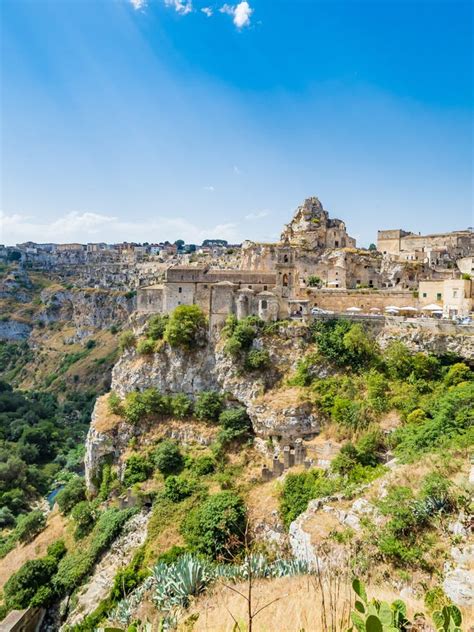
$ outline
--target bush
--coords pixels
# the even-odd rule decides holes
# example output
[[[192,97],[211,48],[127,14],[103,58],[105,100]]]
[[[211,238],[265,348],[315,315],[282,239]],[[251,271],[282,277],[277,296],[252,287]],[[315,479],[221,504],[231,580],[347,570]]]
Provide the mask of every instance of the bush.
[[[246,433],[250,431],[252,426],[251,425],[250,419],[245,408],[241,407],[237,408],[232,408],[222,412],[219,417],[219,424],[225,429],[230,429],[242,433]]]
[[[242,499],[233,492],[229,491],[223,491],[211,496],[199,506],[192,510],[185,519],[182,526],[182,532],[188,545],[195,551],[214,557],[225,556],[237,551],[241,546],[245,532],[246,510]]]
[[[284,524],[288,528],[291,522],[297,518],[300,514],[306,510],[309,501],[315,498],[328,496],[336,491],[338,483],[335,479],[331,479],[325,475],[321,470],[314,469],[309,471],[296,474],[288,474],[283,484],[282,492],[280,498],[280,511]]]
[[[97,511],[95,506],[90,501],[81,501],[71,510],[71,515],[76,525],[76,528],[74,534],[75,539],[83,538],[86,535],[91,531],[97,518]]]
[[[335,320],[328,321],[315,321],[312,326],[313,336],[321,354],[337,366],[350,366],[356,369],[369,366],[377,356],[377,348],[374,342],[368,338],[360,324],[352,324],[346,320]]]
[[[365,424],[364,423],[360,404],[351,400],[339,397],[335,397],[331,413],[332,418],[338,423],[352,429],[356,429]]]
[[[133,424],[136,424],[144,418],[149,412],[140,392],[135,391],[127,394],[124,401],[124,415],[127,421]]]
[[[320,287],[322,286],[322,282],[321,278],[315,275],[310,275],[307,279],[307,285],[310,287]]]
[[[270,365],[270,357],[268,351],[264,349],[261,350],[257,349],[251,349],[247,354],[245,359],[244,366],[247,370],[251,371],[262,370],[266,368]]]
[[[50,544],[47,548],[47,555],[55,559],[59,562],[60,559],[65,555],[67,551],[66,546],[64,540],[60,539]]]
[[[219,393],[211,391],[202,391],[198,396],[195,405],[195,413],[198,419],[205,420],[216,421],[221,413],[223,406],[223,397]]]
[[[118,394],[114,392],[111,392],[108,397],[107,404],[109,412],[118,415],[123,415],[124,409],[123,411],[122,401]]]
[[[143,482],[149,478],[154,468],[148,458],[141,455],[132,455],[127,459],[124,473],[123,482],[125,486],[129,487],[137,483]]]
[[[137,345],[137,352],[141,355],[152,355],[155,350],[155,341],[149,338],[146,338],[139,341]]]
[[[164,495],[173,502],[180,502],[194,493],[196,489],[196,484],[187,477],[171,475],[166,478],[165,484]]]
[[[15,530],[15,534],[17,539],[23,542],[28,542],[34,539],[35,536],[45,528],[46,524],[46,518],[41,510],[35,510],[25,515],[22,515],[18,518]]]
[[[166,440],[158,445],[153,454],[153,461],[160,472],[165,476],[178,473],[182,469],[184,462],[183,457],[177,444],[170,440]]]
[[[179,394],[175,395],[171,398],[171,411],[173,416],[179,419],[183,419],[191,415],[193,411],[193,403],[191,399],[184,393]]]
[[[164,335],[167,324],[169,319],[168,315],[155,314],[148,321],[146,328],[146,336],[153,341],[157,341],[162,339]]]
[[[51,579],[57,568],[57,563],[55,559],[51,557],[46,557],[27,561],[20,569],[9,578],[4,587],[4,597],[6,605],[10,609],[20,609],[27,608],[37,592],[44,586],[47,586]]]
[[[405,380],[413,371],[413,362],[412,355],[406,346],[402,342],[396,341],[389,344],[384,354],[384,358],[389,374],[392,378]]]
[[[469,367],[463,363],[456,363],[450,367],[446,374],[444,378],[444,383],[448,386],[455,386],[463,382],[473,380],[473,373]]]
[[[174,310],[167,323],[164,334],[164,338],[171,347],[180,347],[189,350],[194,346],[198,345],[205,337],[206,329],[206,319],[201,309],[196,305],[181,305]]]
[[[136,337],[131,330],[126,330],[120,335],[119,342],[119,351],[123,352],[128,349],[134,348],[136,345]]]
[[[192,465],[192,469],[197,475],[202,476],[213,473],[216,468],[216,461],[212,456],[208,455],[204,455],[195,459]]]
[[[56,495],[56,501],[60,510],[64,515],[68,514],[77,503],[85,499],[85,485],[83,477],[74,476],[68,481],[63,489]]]

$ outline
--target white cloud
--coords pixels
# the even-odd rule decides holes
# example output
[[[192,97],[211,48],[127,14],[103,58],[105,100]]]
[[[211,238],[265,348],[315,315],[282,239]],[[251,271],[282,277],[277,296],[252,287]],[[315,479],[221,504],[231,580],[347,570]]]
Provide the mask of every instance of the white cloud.
[[[183,239],[191,243],[201,243],[204,238],[222,238],[234,243],[241,239],[237,224],[229,223],[205,227],[194,224],[183,218],[156,217],[152,220],[143,219],[135,221],[123,220],[115,216],[88,212],[80,212],[74,211],[47,223],[27,215],[15,214],[7,215],[0,212],[0,232],[3,242],[10,245],[26,241],[63,243],[74,242],[84,243],[97,241],[112,242],[133,241],[138,242]]]
[[[164,0],[165,6],[174,8],[177,13],[184,15],[191,13],[193,10],[192,0]]]
[[[250,20],[253,10],[247,1],[243,1],[236,5],[225,4],[218,10],[222,13],[230,15],[233,17],[233,21],[236,27],[240,29],[250,25]]]
[[[245,216],[245,220],[252,221],[260,219],[267,217],[270,213],[266,210],[262,210],[254,213],[250,213]]]
[[[135,10],[141,10],[146,8],[148,0],[130,0],[130,2]]]
[[[213,9],[210,7],[205,7],[201,9],[201,13],[202,11],[207,17],[211,17],[213,14]]]
[[[215,187],[211,185],[207,186],[205,186],[202,188],[206,191],[214,192],[215,191]]]

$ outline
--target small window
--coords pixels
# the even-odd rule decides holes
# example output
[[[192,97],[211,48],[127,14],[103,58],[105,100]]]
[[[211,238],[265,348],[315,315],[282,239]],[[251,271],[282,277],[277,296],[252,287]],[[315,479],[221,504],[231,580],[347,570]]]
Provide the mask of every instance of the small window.
[[[261,303],[261,308],[263,309],[267,309],[267,300],[262,300]]]
[[[442,299],[442,295],[441,293],[437,293],[437,297],[436,299],[437,301],[441,301]]]
[[[425,292],[422,294],[423,298],[426,298],[427,297],[427,293]]]
[[[288,255],[284,255],[284,262],[287,263],[289,259],[288,260]]]
[[[361,284],[361,280],[356,280],[356,284],[360,285]]]
[[[339,245],[339,241],[337,240],[335,240],[335,247],[338,247]]]
[[[263,289],[265,290],[263,291],[267,291],[268,287],[267,285],[264,285]]]
[[[248,285],[248,289],[252,289],[252,285]]]
[[[208,285],[206,284],[204,284],[204,289],[208,289]]]
[[[182,291],[182,287],[179,287],[178,290],[178,291],[181,295]]]
[[[458,293],[457,289],[453,289],[453,298],[457,298],[458,297]]]

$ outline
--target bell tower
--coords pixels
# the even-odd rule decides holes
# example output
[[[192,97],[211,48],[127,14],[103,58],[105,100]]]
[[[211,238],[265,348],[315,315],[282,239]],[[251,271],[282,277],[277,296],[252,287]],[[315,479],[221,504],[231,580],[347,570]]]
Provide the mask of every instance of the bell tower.
[[[276,268],[277,274],[277,286],[283,298],[290,298],[294,295],[294,291],[297,286],[297,272],[295,264],[295,254],[294,250],[286,239],[282,245],[278,247]]]

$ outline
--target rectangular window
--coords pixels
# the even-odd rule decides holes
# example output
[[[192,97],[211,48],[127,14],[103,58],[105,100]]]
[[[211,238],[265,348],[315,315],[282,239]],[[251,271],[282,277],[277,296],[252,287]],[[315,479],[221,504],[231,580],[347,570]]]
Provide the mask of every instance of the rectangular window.
[[[457,289],[453,289],[453,298],[457,298],[458,294],[458,293]]]
[[[436,299],[437,301],[441,301],[442,299],[442,295],[441,293],[437,293],[437,297]]]
[[[178,290],[179,293],[182,293],[182,287],[179,287]]]
[[[268,288],[267,285],[264,285],[264,289],[263,287],[264,291],[267,291]]]
[[[423,293],[422,295],[424,299],[425,298],[427,297],[427,293]]]

